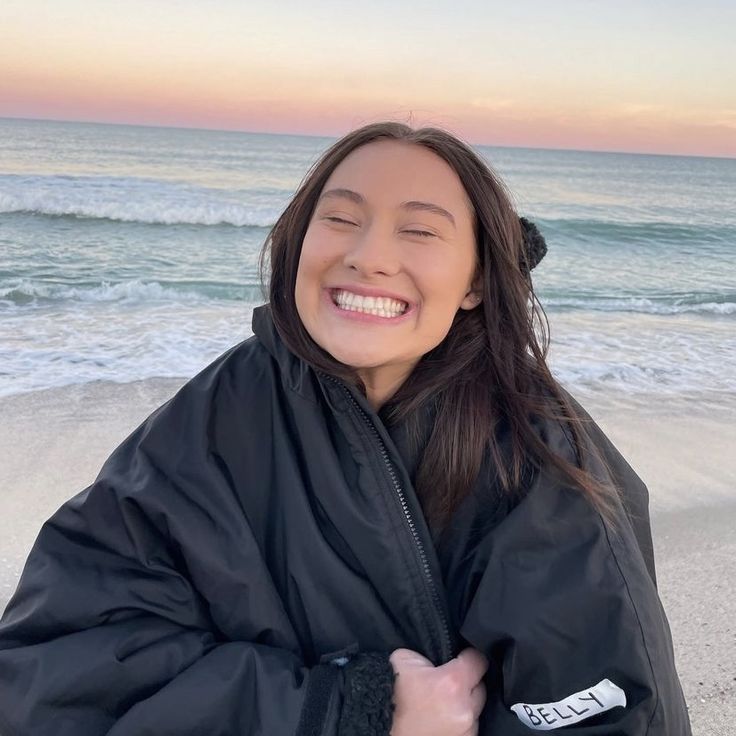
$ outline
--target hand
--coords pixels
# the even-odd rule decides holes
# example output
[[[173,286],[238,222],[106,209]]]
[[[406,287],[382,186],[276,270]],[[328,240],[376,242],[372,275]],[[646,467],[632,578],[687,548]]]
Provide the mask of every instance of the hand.
[[[407,649],[397,649],[390,655],[389,660],[396,674],[394,689],[394,702],[395,706],[391,736],[475,736],[478,732],[478,719],[486,701],[486,690],[482,679],[488,668],[488,659],[475,648],[466,648],[456,658],[441,666],[434,667],[432,662],[417,652]]]

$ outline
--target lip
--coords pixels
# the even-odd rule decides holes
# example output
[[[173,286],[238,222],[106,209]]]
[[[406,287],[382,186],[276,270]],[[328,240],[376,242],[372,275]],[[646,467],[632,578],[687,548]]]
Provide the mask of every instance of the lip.
[[[386,325],[396,325],[401,324],[411,316],[415,310],[412,304],[401,298],[396,296],[390,297],[408,303],[406,311],[398,317],[386,317],[360,312],[341,309],[333,300],[333,291],[342,289],[366,296],[390,296],[384,292],[365,293],[365,290],[359,291],[355,291],[351,288],[345,287],[331,287],[323,290],[323,299],[327,307],[334,313],[344,319],[356,322],[368,323]]]

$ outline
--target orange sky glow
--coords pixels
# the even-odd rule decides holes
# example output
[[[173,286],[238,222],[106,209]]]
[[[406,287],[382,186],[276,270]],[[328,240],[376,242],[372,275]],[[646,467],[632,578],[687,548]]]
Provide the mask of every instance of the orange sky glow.
[[[626,0],[607,10],[602,3],[567,0],[553,5],[521,0],[516,8],[464,0],[424,13],[396,9],[380,0],[371,18],[346,18],[337,1],[321,0],[308,11],[289,1],[274,11],[228,0],[216,0],[207,7],[187,0],[131,0],[123,6],[104,0],[92,5],[68,0],[63,13],[35,0],[8,0],[0,14],[0,117],[26,117],[339,136],[357,125],[381,118],[444,126],[478,144],[722,156],[736,157],[736,57],[727,28],[736,26],[736,13],[727,2],[705,2],[696,14],[679,1],[668,4],[670,24],[651,25],[657,16]]]

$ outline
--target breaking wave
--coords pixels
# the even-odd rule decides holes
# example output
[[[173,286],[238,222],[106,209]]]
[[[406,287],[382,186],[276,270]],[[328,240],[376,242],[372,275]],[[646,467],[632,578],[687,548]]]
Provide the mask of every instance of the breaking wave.
[[[659,297],[655,299],[638,296],[618,297],[592,296],[580,297],[559,296],[546,298],[541,294],[540,298],[544,307],[559,310],[587,310],[607,312],[632,312],[661,315],[671,315],[691,313],[722,315],[736,315],[736,295],[711,294],[697,295],[685,297],[675,296]]]
[[[227,300],[256,302],[260,301],[260,287],[255,285],[231,284],[204,282],[161,283],[156,281],[148,282],[136,279],[116,283],[104,281],[96,284],[72,285],[54,284],[23,279],[11,284],[0,285],[0,305],[20,307],[63,302],[114,302],[137,303],[185,302],[189,303],[206,302],[221,299]]]
[[[286,195],[278,193],[263,194],[255,204],[253,193],[242,196],[241,202],[237,192],[197,186],[183,183],[125,177],[57,176],[29,176],[8,175],[0,177],[0,214],[22,213],[53,217],[81,218],[168,225],[179,224],[211,226],[216,225],[267,228],[272,226],[283,208],[275,205],[275,201],[286,201]]]

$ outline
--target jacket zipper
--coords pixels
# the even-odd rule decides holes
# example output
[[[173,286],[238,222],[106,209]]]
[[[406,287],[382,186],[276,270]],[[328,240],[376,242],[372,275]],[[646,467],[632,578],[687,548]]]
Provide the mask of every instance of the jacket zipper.
[[[395,491],[399,500],[408,526],[418,552],[423,572],[429,586],[432,596],[432,601],[440,623],[440,654],[443,664],[453,658],[454,653],[447,620],[437,587],[431,573],[424,546],[420,538],[406,500],[406,497],[397,476],[384,443],[370,418],[344,385],[332,376],[322,374],[327,378],[340,386],[371,431],[379,446],[383,461],[388,471]]]

